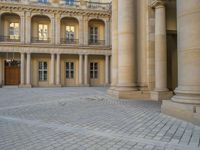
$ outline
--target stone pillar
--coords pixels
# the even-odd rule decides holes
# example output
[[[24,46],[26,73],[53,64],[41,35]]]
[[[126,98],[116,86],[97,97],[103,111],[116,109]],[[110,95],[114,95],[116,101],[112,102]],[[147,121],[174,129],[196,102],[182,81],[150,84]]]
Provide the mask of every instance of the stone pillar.
[[[0,57],[0,87],[2,87],[3,83],[3,61]]]
[[[177,24],[178,24],[177,28],[178,38],[178,86],[175,90],[176,96],[172,97],[171,101],[164,101],[162,105],[162,112],[177,117],[187,120],[200,125],[200,41],[199,43],[200,35],[200,5],[198,5],[199,1],[195,0],[187,1],[189,0],[177,0],[177,12],[178,20]]]
[[[60,65],[60,54],[57,54],[56,65],[56,86],[59,86],[60,88],[61,84],[61,80],[60,82],[61,78],[60,80],[61,76],[61,75],[60,71],[61,73]]]
[[[153,0],[152,3],[152,7],[155,8],[155,88],[153,92],[151,92],[151,98],[155,100],[157,100],[170,99],[172,95],[172,92],[169,91],[167,87],[167,53],[166,34],[166,23],[165,6],[166,0]]]
[[[60,38],[61,40],[60,34],[61,30],[60,32],[60,25],[61,27],[60,23],[61,21],[60,14],[57,14],[56,16],[56,20],[55,24],[56,28],[55,31],[56,29],[55,38],[55,42],[58,46],[60,43]]]
[[[31,35],[32,37],[31,32],[31,12],[26,11],[28,12],[25,13],[26,17],[25,15],[26,19],[25,17],[25,24],[26,22],[25,26],[26,28],[25,29],[26,33],[25,36],[26,40],[26,44],[30,44],[31,42]]]
[[[105,46],[110,46],[110,21],[108,18],[105,22]]]
[[[52,16],[51,19],[51,37],[49,37],[51,41],[51,44],[55,44],[55,16]]]
[[[21,78],[20,82],[20,86],[23,87],[25,83],[25,54],[23,53],[21,53],[21,60],[20,73],[20,78]]]
[[[55,54],[52,53],[51,56],[51,69],[50,74],[51,72],[50,77],[50,85],[53,86],[55,85]]]
[[[118,0],[118,79],[117,90],[123,94],[121,95],[131,95],[127,93],[129,93],[132,91],[136,91],[136,41],[135,25],[136,15],[136,10],[135,8],[136,4],[136,0],[125,0],[127,1],[122,0]]]
[[[105,58],[105,85],[109,85],[109,55],[106,55]]]
[[[27,87],[31,87],[31,53],[27,53],[27,57],[26,70],[26,85]]]
[[[88,18],[86,17],[84,17],[84,45],[88,45],[88,33],[89,35],[88,28],[89,28],[88,25]]]
[[[89,86],[88,81],[88,55],[86,54],[84,58],[84,86]]]
[[[79,85],[83,85],[83,54],[79,54]]]
[[[111,71],[112,73],[111,74],[112,78],[111,76],[111,87],[109,91],[108,90],[109,94],[114,88],[117,84],[118,80],[118,0],[114,0],[116,1],[112,1],[112,57],[111,61],[112,59],[111,66],[112,64]]]
[[[24,40],[25,36],[24,32],[25,26],[25,19],[24,14],[20,16],[20,39],[21,43],[22,43],[26,42]]]
[[[81,17],[79,20],[79,45],[83,45],[84,43],[84,19]]]

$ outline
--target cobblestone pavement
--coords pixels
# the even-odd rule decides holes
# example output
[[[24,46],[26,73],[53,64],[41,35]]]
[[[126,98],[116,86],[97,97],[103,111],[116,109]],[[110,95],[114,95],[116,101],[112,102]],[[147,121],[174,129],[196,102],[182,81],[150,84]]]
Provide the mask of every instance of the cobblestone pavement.
[[[160,103],[149,101],[136,101],[118,100],[107,95],[105,88],[48,88],[18,89],[14,89],[0,89],[0,150],[85,150],[200,150],[200,127],[191,124],[162,114],[160,112]]]

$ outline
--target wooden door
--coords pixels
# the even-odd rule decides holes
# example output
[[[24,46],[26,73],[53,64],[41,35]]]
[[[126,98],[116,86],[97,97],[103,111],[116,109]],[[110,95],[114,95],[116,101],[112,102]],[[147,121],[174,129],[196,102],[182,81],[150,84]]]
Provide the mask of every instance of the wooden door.
[[[20,67],[18,66],[5,66],[5,85],[19,85],[20,83]]]

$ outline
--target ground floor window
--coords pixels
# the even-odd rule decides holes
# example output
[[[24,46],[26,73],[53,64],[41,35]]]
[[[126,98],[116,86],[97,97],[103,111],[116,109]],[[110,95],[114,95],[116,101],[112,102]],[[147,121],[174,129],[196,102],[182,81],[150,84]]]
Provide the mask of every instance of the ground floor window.
[[[74,77],[74,62],[66,62],[66,79],[73,79]]]
[[[93,79],[97,79],[98,77],[98,63],[96,62],[91,62],[90,65],[90,78]]]
[[[39,62],[39,81],[47,81],[47,71],[48,73],[47,68],[47,62]]]

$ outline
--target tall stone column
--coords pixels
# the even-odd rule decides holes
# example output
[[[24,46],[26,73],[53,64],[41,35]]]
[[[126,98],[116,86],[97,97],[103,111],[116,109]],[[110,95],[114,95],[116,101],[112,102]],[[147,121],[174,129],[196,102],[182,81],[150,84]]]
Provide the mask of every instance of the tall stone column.
[[[111,72],[111,87],[108,92],[108,93],[112,93],[112,91],[117,84],[118,82],[118,0],[114,0],[113,2],[112,0],[112,57],[111,62],[112,60],[111,65],[112,65],[111,70],[112,74]]]
[[[88,45],[88,33],[89,35],[88,31],[88,27],[89,29],[88,24],[88,19],[85,15],[84,20],[84,45]]]
[[[20,80],[21,78],[20,83],[20,87],[23,87],[25,83],[25,54],[23,53],[21,53],[21,60],[20,73]]]
[[[55,16],[52,16],[51,19],[51,36],[50,39],[51,37],[50,41],[51,39],[51,44],[55,44]]]
[[[167,87],[167,53],[166,34],[166,23],[165,6],[166,0],[153,0],[152,3],[152,7],[155,8],[155,88],[153,92],[151,92],[151,98],[155,100],[160,100],[167,99],[171,98],[172,94],[173,93],[169,91]]]
[[[177,0],[177,16],[178,24],[177,28],[178,38],[178,86],[175,91],[176,96],[172,97],[171,101],[164,101],[162,105],[162,112],[187,120],[192,121],[192,122],[200,125],[200,41],[199,43],[200,37],[200,9],[199,0]]]
[[[61,86],[61,80],[60,77],[61,79],[61,75],[60,62],[60,55],[58,52],[56,60],[56,86]]]
[[[84,58],[84,86],[89,86],[88,81],[88,55],[86,54]]]
[[[105,22],[105,46],[110,46],[110,21],[108,18]]]
[[[55,25],[56,27],[55,32],[56,30],[55,37],[55,43],[59,45],[60,43],[60,38],[61,40],[60,34],[61,30],[60,32],[60,25],[61,27],[60,23],[61,21],[60,14],[56,14],[56,18],[55,21],[56,19]]]
[[[53,52],[51,55],[51,69],[50,74],[51,72],[50,77],[50,85],[53,86],[55,85],[55,55]]]
[[[26,70],[26,85],[27,87],[31,87],[31,53],[27,53],[27,57]]]
[[[105,85],[109,85],[109,55],[106,55],[105,58]]]
[[[0,57],[0,87],[2,87],[3,83],[3,61]]]
[[[20,16],[20,39],[21,43],[22,43],[26,42],[24,40],[25,34],[24,35],[25,24],[25,19],[24,14]]]
[[[118,0],[118,82],[116,90],[118,91],[118,97],[123,98],[129,98],[126,96],[130,96],[133,91],[137,91],[136,84],[136,33],[135,29],[136,23],[135,25],[136,15],[136,8],[135,10],[136,4],[136,0]]]
[[[79,85],[83,85],[83,54],[79,54]]]
[[[26,35],[25,33],[26,44],[30,44],[31,42],[31,35],[32,37],[31,32],[31,12],[28,11],[24,14],[26,15],[25,18],[26,16],[25,20],[25,24],[26,22],[25,26],[26,28],[25,27]]]

